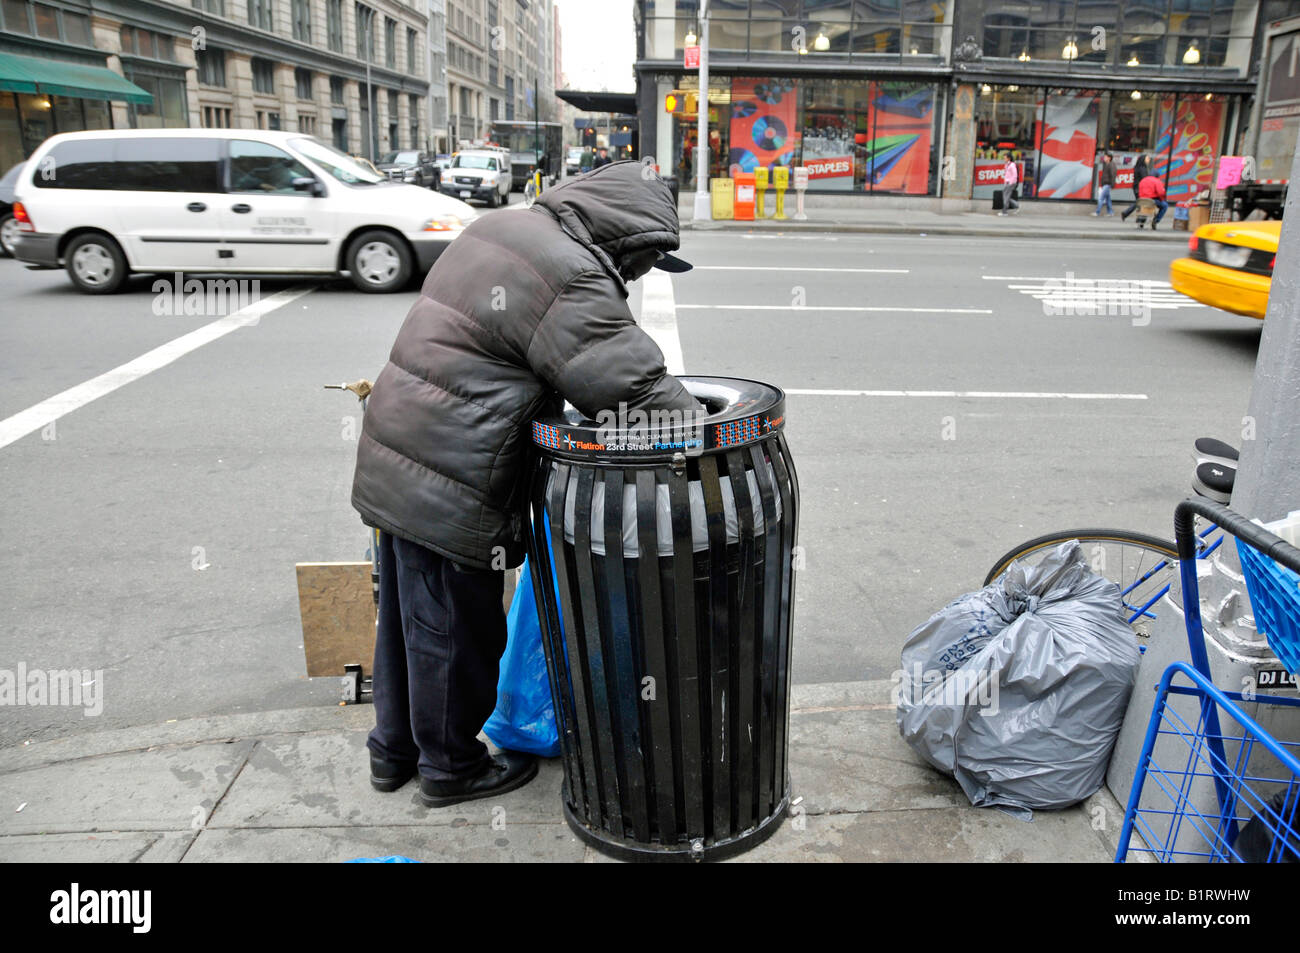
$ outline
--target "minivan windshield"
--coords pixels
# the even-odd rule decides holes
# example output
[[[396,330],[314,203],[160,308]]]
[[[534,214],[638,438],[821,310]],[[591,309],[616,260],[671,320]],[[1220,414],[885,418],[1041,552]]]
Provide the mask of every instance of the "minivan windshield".
[[[386,154],[381,158],[380,163],[385,164],[417,164],[419,153],[412,151],[394,151]]]
[[[468,155],[456,154],[452,160],[452,166],[456,168],[479,169],[496,169],[496,160],[490,157],[478,155]]]
[[[359,163],[345,153],[317,139],[299,138],[289,142],[294,149],[318,165],[335,178],[348,185],[371,185],[389,181],[386,176],[379,174]]]

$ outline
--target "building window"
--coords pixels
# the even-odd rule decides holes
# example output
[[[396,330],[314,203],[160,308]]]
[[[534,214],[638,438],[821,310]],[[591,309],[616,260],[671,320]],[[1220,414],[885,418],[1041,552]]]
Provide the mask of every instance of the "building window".
[[[343,50],[343,23],[342,0],[327,0],[326,6],[327,16],[327,41],[330,51],[340,52]]]
[[[130,26],[125,24],[120,30],[121,51],[127,54],[175,62],[174,38],[169,36]]]
[[[88,17],[63,11],[64,38],[65,42],[86,46],[93,46],[92,34],[90,30]]]
[[[292,0],[292,27],[294,39],[306,43],[310,43],[312,39],[310,0]]]
[[[204,106],[203,108],[204,128],[231,128],[231,109],[227,107]]]
[[[357,41],[356,56],[364,61],[369,61],[373,50],[373,27],[374,11],[370,7],[357,3],[355,8],[356,36]]]
[[[341,105],[345,103],[345,86],[346,82],[344,78],[336,76],[330,76],[330,100],[332,104],[337,104]]]
[[[223,87],[227,85],[226,74],[225,51],[220,49],[210,47],[205,50],[195,50],[195,57],[199,83],[203,85],[218,87]]]
[[[298,119],[298,131],[305,134],[311,135],[315,135],[317,129],[315,116],[299,114]]]
[[[30,6],[23,0],[4,0],[0,7],[3,11],[3,23],[4,29],[10,32],[31,35],[33,31],[30,18]]]
[[[273,28],[273,13],[271,0],[248,0],[248,20],[250,25],[270,32]]]
[[[224,0],[192,0],[192,8],[220,16],[225,16],[225,5]]]
[[[345,152],[349,152],[348,143],[347,118],[334,118],[332,121],[332,129],[333,145],[341,151]]]
[[[396,68],[396,61],[397,25],[396,21],[390,18],[385,18],[385,65],[390,68]]]
[[[412,75],[419,75],[419,71],[417,71],[417,64],[418,36],[416,31],[408,28],[406,32],[407,42],[407,72]]]
[[[275,65],[272,61],[254,58],[251,62],[253,91],[256,93],[275,94]]]
[[[134,128],[188,127],[185,82],[181,79],[170,79],[134,73],[128,70],[126,78],[152,95],[153,101],[148,104],[132,104],[129,109],[130,126]]]
[[[313,93],[313,77],[311,71],[303,68],[295,68],[295,86],[297,98],[301,100],[306,100],[310,101],[314,98]]]

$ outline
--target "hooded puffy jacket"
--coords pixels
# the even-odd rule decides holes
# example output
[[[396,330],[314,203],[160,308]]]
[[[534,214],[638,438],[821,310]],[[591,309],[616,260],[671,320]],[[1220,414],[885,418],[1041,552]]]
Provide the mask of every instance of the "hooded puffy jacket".
[[[505,210],[478,218],[447,248],[430,271],[370,395],[358,448],[351,502],[367,524],[425,546],[457,562],[484,569],[518,566],[523,556],[523,500],[531,446],[530,421],[539,414],[558,411],[564,397],[590,419],[625,402],[629,409],[696,409],[697,403],[666,370],[661,350],[633,321],[618,264],[625,256],[651,248],[666,252],[679,248],[678,217],[668,186],[635,161],[610,164],[546,191],[528,211]]]

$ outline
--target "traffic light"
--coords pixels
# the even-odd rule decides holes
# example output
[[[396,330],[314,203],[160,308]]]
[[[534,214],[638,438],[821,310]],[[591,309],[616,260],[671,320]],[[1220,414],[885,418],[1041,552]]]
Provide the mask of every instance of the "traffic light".
[[[687,91],[684,96],[684,113],[688,115],[698,115],[698,93]]]
[[[669,113],[677,113],[682,105],[682,97],[675,91],[665,95],[665,111]]]

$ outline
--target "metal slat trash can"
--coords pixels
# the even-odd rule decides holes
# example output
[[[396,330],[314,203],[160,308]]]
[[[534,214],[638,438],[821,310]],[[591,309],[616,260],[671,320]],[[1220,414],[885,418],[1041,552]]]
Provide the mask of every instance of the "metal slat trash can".
[[[784,393],[769,385],[736,378],[680,378],[709,413],[687,422],[680,411],[592,423],[573,411],[531,425],[539,456],[531,481],[529,550],[565,770],[563,796],[565,818],[581,838],[615,857],[646,860],[711,860],[746,850],[772,834],[789,807],[788,748],[789,691],[798,483],[784,436]]]

